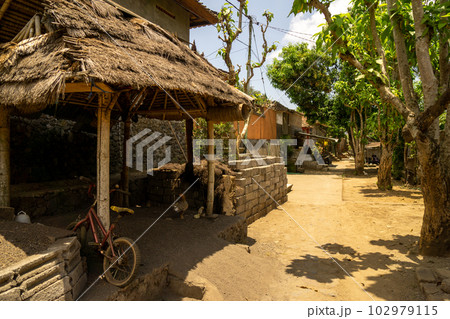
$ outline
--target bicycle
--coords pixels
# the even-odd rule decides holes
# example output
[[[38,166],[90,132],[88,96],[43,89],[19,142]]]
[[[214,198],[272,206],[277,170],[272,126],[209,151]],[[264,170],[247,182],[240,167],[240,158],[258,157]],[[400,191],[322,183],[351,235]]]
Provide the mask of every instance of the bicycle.
[[[82,250],[89,246],[95,246],[100,254],[104,256],[103,265],[104,276],[109,283],[119,287],[124,287],[132,281],[140,264],[141,256],[139,249],[135,243],[130,239],[125,237],[116,237],[113,232],[119,220],[124,216],[134,214],[134,211],[128,208],[111,206],[111,210],[119,214],[113,222],[112,222],[108,231],[106,231],[99,218],[96,212],[96,208],[97,201],[92,192],[96,185],[89,179],[81,176],[79,180],[84,180],[90,183],[88,194],[95,199],[93,204],[91,205],[87,214],[82,220],[69,224],[67,228],[77,233],[77,236],[81,244]],[[94,242],[87,244],[87,229],[92,231]],[[117,185],[110,193],[119,192],[129,195],[131,193],[120,190]]]

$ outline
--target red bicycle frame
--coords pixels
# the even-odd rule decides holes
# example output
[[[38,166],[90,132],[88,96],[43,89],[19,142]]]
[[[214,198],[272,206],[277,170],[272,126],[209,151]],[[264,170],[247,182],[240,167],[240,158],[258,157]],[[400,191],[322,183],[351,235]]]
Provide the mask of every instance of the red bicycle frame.
[[[112,239],[111,235],[115,227],[115,223],[112,223],[107,233],[105,229],[95,211],[94,207],[91,207],[88,213],[85,218],[77,223],[73,230],[76,231],[81,225],[86,224],[87,228],[91,227],[95,242],[102,248],[103,248],[107,240],[111,248],[112,253],[112,257],[116,257],[113,247]],[[103,236],[103,239],[100,243],[100,239],[98,238],[95,224],[96,222]]]

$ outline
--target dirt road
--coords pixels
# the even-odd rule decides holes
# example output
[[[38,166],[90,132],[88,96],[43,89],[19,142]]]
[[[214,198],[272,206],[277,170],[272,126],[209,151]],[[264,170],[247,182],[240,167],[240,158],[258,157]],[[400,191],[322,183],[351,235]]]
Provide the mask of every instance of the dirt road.
[[[289,175],[289,182],[294,185],[287,203],[249,226],[248,233],[248,254],[243,254],[244,247],[234,245],[228,246],[203,260],[191,272],[208,279],[222,294],[225,300],[424,300],[415,278],[415,268],[419,265],[444,266],[450,264],[448,258],[426,258],[417,254],[417,241],[419,237],[423,210],[422,196],[419,191],[398,186],[393,191],[381,192],[376,189],[376,177],[374,168],[368,176],[357,177],[352,174],[352,162],[341,162],[328,173]]]

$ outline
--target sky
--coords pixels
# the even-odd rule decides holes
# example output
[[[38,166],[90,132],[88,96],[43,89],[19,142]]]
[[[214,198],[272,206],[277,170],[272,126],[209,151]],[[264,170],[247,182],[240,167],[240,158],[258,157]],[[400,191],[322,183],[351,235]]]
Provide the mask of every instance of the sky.
[[[296,105],[290,102],[288,97],[281,91],[276,89],[271,85],[269,80],[266,75],[266,67],[278,56],[281,51],[282,47],[290,43],[305,42],[312,46],[314,40],[313,35],[321,30],[320,24],[326,23],[323,16],[318,12],[288,16],[292,6],[293,0],[249,0],[249,14],[257,21],[264,23],[265,19],[262,15],[265,10],[268,10],[274,14],[274,18],[270,24],[271,28],[268,29],[266,36],[269,45],[275,42],[278,46],[277,50],[268,55],[268,59],[261,69],[262,75],[259,69],[255,69],[255,75],[252,79],[250,85],[254,88],[266,94],[272,100],[277,101],[289,108],[296,109]],[[195,40],[198,52],[204,53],[206,58],[216,67],[227,71],[227,68],[221,57],[217,55],[218,49],[222,47],[222,42],[218,38],[218,34],[215,26],[208,26],[191,29],[191,43]],[[248,42],[249,38],[248,23],[243,24],[243,30],[238,39],[244,43],[234,41],[231,58],[234,64],[242,66],[240,78],[245,78],[246,74],[245,66],[248,55]],[[262,44],[262,40],[261,33],[258,26],[254,25],[256,36],[256,46],[254,38],[252,45],[253,49],[252,59],[255,63],[261,58]],[[335,0],[330,7],[331,14],[335,14],[347,12],[347,8],[349,4],[350,0]],[[214,11],[219,12],[226,0],[201,0],[203,4]],[[237,0],[229,0],[234,5],[239,6]],[[286,30],[283,32],[276,29],[281,29]],[[248,20],[244,18],[244,22]]]

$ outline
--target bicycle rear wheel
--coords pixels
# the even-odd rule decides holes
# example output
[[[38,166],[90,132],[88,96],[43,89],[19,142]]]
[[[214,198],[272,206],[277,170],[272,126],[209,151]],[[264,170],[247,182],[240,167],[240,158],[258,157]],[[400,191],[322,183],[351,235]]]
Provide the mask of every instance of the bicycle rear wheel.
[[[112,284],[119,287],[123,287],[130,283],[133,280],[138,268],[140,264],[141,256],[139,249],[137,245],[133,245],[133,241],[130,239],[125,237],[121,237],[113,240],[113,247],[109,246],[106,251],[103,262],[103,267],[107,281]],[[113,257],[112,250],[113,248],[116,257]]]
[[[81,225],[76,231],[78,241],[80,242],[81,246],[81,250],[85,250],[87,246],[87,229],[85,225]],[[77,221],[71,223],[65,228],[68,230],[73,230],[75,226],[76,226],[78,222],[75,222]]]

